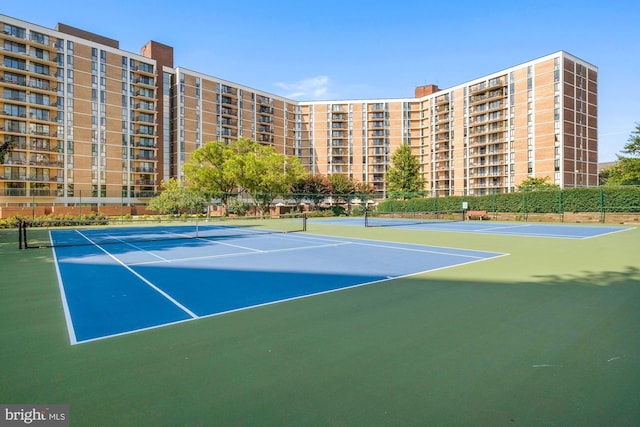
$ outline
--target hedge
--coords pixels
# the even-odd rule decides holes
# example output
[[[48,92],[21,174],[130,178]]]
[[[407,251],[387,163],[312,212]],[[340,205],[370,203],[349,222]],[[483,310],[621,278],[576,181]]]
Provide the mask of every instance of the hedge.
[[[431,198],[419,198],[404,200],[398,200],[386,199],[379,204],[378,210],[386,212],[418,212],[460,210],[463,202],[468,202],[468,210],[484,210],[489,212],[514,213],[613,212],[640,212],[640,187],[634,186],[611,187],[603,186],[602,187],[576,188],[518,192],[479,196],[455,196]]]

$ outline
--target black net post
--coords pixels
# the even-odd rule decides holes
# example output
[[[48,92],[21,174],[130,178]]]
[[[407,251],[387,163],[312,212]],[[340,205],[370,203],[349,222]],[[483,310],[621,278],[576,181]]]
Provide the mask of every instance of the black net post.
[[[27,226],[27,222],[25,220],[21,219],[19,222],[19,248],[22,249],[28,249],[27,236],[26,230]]]
[[[21,219],[18,224],[19,245],[19,249],[23,249],[23,236],[22,234],[23,222]]]

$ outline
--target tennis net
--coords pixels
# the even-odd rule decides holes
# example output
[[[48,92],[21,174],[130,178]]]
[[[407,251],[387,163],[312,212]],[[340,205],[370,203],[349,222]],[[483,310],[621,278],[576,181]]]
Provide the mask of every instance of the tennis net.
[[[45,219],[23,220],[19,226],[19,249],[74,246],[116,244],[183,239],[219,239],[276,233],[285,233],[306,231],[306,214],[288,214],[268,217],[232,217],[190,218],[118,219],[78,220],[49,220]]]
[[[421,212],[365,212],[365,227],[392,227],[412,225],[432,223],[446,223],[451,222],[464,221],[464,212],[461,210],[457,211],[443,211]]]

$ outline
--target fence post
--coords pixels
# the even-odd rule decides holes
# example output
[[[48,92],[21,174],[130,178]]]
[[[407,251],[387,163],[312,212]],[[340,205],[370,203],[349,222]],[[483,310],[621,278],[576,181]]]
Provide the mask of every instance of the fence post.
[[[564,222],[564,212],[562,200],[562,189],[560,189],[558,195],[558,211],[560,218],[560,222]]]
[[[494,219],[497,220],[498,218],[497,210],[496,205],[497,194],[493,194],[491,198],[491,207],[494,214]]]

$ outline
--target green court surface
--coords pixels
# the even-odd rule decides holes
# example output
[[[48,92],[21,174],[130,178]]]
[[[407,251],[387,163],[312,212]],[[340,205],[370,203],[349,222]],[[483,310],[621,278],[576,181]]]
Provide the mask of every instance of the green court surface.
[[[640,426],[640,228],[582,240],[345,226],[311,223],[309,233],[499,252],[507,256],[359,287],[250,309],[72,346],[69,342],[52,249],[18,250],[17,230],[0,230],[0,404],[69,404],[71,426],[178,426],[612,426]]]

